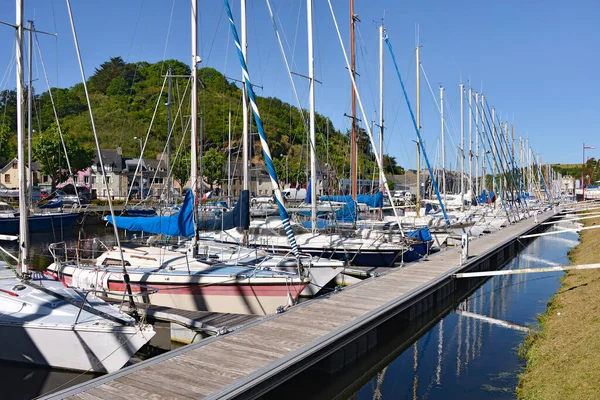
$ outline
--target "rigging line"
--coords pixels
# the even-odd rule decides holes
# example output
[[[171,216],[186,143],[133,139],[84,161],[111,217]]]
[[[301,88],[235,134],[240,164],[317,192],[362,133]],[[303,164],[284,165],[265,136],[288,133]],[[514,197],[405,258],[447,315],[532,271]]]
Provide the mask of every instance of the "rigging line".
[[[59,85],[59,62],[58,35],[56,35],[55,38],[55,49],[56,61],[55,59],[56,65],[56,80],[57,88]],[[54,28],[54,32],[58,32],[58,30],[56,20],[56,16],[54,0],[52,0],[51,8]]]
[[[149,137],[157,114],[158,108],[161,102],[161,97],[163,96],[158,96],[153,115],[151,120],[147,131],[142,149],[139,160],[134,173],[134,178],[140,170],[144,152],[147,146]],[[133,184],[129,189],[127,197],[125,201],[125,206],[127,206],[130,197],[133,189]],[[167,78],[165,75],[161,89],[160,94],[164,93],[164,89],[167,82]]]
[[[11,53],[11,57],[7,65],[7,69],[6,69],[2,79],[0,82],[0,86],[4,88],[4,90],[8,90],[7,89],[9,82],[14,66],[16,62],[16,41],[13,41]],[[5,97],[7,98],[7,93],[5,93]]]
[[[304,128],[305,133],[308,135],[308,126],[306,118],[303,110],[301,104],[291,72],[287,58],[281,40],[278,28],[271,7],[270,0],[266,0],[266,2],[271,19],[272,24],[278,43],[280,51],[284,61],[285,66],[292,89],[295,98],[298,105],[298,110],[301,116],[301,118]]]
[[[53,95],[52,96],[51,87],[48,78],[45,65],[42,54],[37,33],[35,33],[34,36],[38,51],[46,84],[48,88],[48,92],[51,102],[55,119],[56,120],[57,128],[64,153],[69,173],[69,177],[73,178],[73,172],[67,151],[66,145],[64,139],[62,130]],[[81,205],[79,199],[79,193],[78,195],[77,185],[73,184],[74,189],[77,197],[77,202],[80,207]]]
[[[221,10],[219,16],[217,20],[217,25],[214,31],[214,33],[208,53],[208,54],[205,58],[205,65],[209,64],[210,59],[218,33],[221,21],[222,21],[223,17],[224,9],[225,9],[224,5],[222,5]]]
[[[175,0],[172,0],[172,3],[167,32],[163,54],[161,68],[160,74],[163,75],[164,67],[169,40],[170,36],[173,17],[175,4]]]
[[[110,189],[105,168],[98,137],[90,98],[85,74],[78,43],[73,16],[71,9],[70,0],[66,0],[72,33],[73,35],[82,81],[86,97],[92,129],[94,135],[95,143],[104,183],[109,195],[108,198],[108,203],[112,220],[115,221],[115,215],[112,200],[112,196],[110,196]],[[137,315],[136,306],[133,298],[133,294],[129,282],[129,276],[126,269],[124,257],[116,224],[113,224],[113,231],[117,244],[118,251],[121,259],[121,266],[123,274],[123,279],[127,289],[127,293],[129,298],[130,306]]]
[[[345,61],[352,85],[353,90],[362,115],[370,143],[373,149],[377,148],[375,144],[371,130],[366,120],[367,118],[361,98],[352,69],[351,68],[343,41],[331,2],[331,0],[328,0],[328,3],[337,33],[340,45],[341,46]],[[392,194],[389,188],[387,177],[383,170],[383,165],[378,153],[374,151],[374,155],[378,165],[382,179],[382,182],[391,204],[396,220],[400,219],[399,218],[392,196]],[[402,236],[404,236],[404,233],[400,227]]]
[[[134,29],[132,38],[124,61],[130,59],[131,53],[137,32],[141,19],[142,13],[144,6],[145,0],[142,0],[139,11],[138,11],[136,23],[134,25]],[[125,109],[125,113],[123,117],[123,121],[119,135],[117,145],[120,146],[124,131],[127,114],[129,110],[130,101],[128,101]],[[131,100],[133,93],[134,84],[136,79],[139,67],[139,63],[135,63],[134,75],[131,84],[129,88],[129,95],[128,100]],[[119,81],[119,85],[118,89],[120,90],[122,86],[126,83],[125,79],[123,78]],[[143,44],[140,48],[138,55],[138,59],[139,61],[143,46]],[[146,27],[147,30],[147,24]]]
[[[159,167],[164,158],[166,154],[169,143],[172,137],[173,132],[175,128],[174,123],[169,132],[162,152],[161,156],[158,162]],[[188,79],[188,83],[182,96],[174,119],[178,119],[177,118],[181,112],[183,105],[183,101],[189,87],[190,79]],[[159,168],[157,168],[153,177],[150,183],[149,188],[151,188],[155,181],[157,177],[158,171],[159,173]],[[165,185],[160,187],[159,196],[163,194],[166,189]],[[148,196],[147,198],[141,200],[138,204],[144,203],[148,200]],[[171,177],[171,169],[169,169],[169,173],[167,176],[167,180]]]
[[[370,67],[366,69],[367,75],[363,81],[364,82],[366,80],[370,95],[371,95],[371,100],[373,103],[373,109],[377,111],[377,103],[376,98],[378,97],[373,95],[373,89],[371,76],[376,73],[373,65],[370,60],[370,55],[364,41],[360,28],[360,24],[356,24],[355,27],[358,32],[359,42],[359,47],[364,64]]]
[[[398,68],[396,60],[389,37],[386,32],[385,42],[390,52],[395,69],[401,85],[402,91],[410,113],[412,122],[422,150],[422,154],[425,159],[431,180],[431,185],[435,190],[438,201],[448,227],[450,225],[450,221],[440,195],[437,183],[430,165],[423,142],[420,129],[417,125],[416,119],[411,107],[405,87]]]
[[[420,66],[426,81],[429,89],[432,96],[433,101],[436,106],[438,112],[438,116],[441,116],[441,110],[436,98],[429,81],[422,64]],[[448,132],[449,132],[448,123],[447,125],[446,118],[444,118],[444,129]],[[449,135],[453,148],[456,148],[456,145],[452,136],[453,135]]]

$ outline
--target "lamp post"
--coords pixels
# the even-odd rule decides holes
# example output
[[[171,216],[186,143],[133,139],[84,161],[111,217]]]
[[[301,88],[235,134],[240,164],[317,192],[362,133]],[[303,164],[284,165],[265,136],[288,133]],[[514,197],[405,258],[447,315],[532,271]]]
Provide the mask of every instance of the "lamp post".
[[[583,149],[582,168],[582,201],[585,201],[585,182],[584,178],[585,162],[585,150],[588,149],[595,149],[595,147],[593,146],[586,146],[584,142],[583,145]]]
[[[142,138],[134,137],[133,140],[138,140],[140,145],[140,172],[139,199],[143,201],[143,173],[142,156],[143,146],[142,142]]]

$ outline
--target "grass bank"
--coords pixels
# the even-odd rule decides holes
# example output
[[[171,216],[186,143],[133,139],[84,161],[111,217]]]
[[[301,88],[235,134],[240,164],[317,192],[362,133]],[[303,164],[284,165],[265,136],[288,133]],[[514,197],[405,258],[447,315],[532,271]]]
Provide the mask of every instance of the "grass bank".
[[[539,318],[542,329],[540,333],[533,333],[528,336],[520,353],[527,360],[526,371],[521,375],[517,393],[518,399],[600,399],[600,270],[570,271],[562,279],[562,286],[548,304],[547,312]],[[568,254],[573,264],[600,263],[600,228],[581,232],[580,244]],[[600,224],[600,218],[586,220],[586,225]]]

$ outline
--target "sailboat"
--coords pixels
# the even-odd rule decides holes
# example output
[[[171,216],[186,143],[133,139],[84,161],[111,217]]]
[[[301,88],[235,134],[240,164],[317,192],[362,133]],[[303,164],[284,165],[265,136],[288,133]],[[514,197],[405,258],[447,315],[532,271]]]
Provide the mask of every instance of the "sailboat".
[[[23,75],[22,52],[23,22],[23,0],[16,0],[17,98],[17,124],[18,146],[20,232],[19,239],[19,249],[20,275],[4,264],[0,274],[0,339],[4,344],[0,349],[0,359],[10,361],[64,369],[95,372],[113,372],[122,367],[136,351],[155,335],[151,326],[137,324],[134,318],[125,314],[96,297],[94,293],[75,290],[41,272],[30,271],[28,208],[26,190],[25,155],[25,141],[23,117]]]
[[[328,261],[329,268],[317,268],[319,261],[295,251],[293,255],[275,257],[240,247],[235,257],[229,252],[229,259],[219,258],[220,250],[202,257],[199,251],[207,242],[198,240],[197,231],[202,222],[195,218],[198,175],[196,151],[197,126],[196,121],[197,109],[196,78],[197,72],[196,17],[197,1],[192,1],[192,106],[191,141],[192,145],[191,168],[192,190],[188,191],[180,211],[173,216],[136,218],[118,217],[108,220],[118,227],[192,239],[180,249],[152,246],[124,247],[122,253],[132,283],[155,287],[159,290],[144,300],[154,304],[190,310],[205,310],[218,312],[264,314],[275,313],[293,304],[301,293],[308,289],[317,291],[323,284],[316,283],[315,274],[325,275],[326,283],[340,273],[344,266],[342,262]],[[48,269],[56,276],[72,285],[87,286],[94,285],[108,293],[124,290],[122,273],[117,267],[119,255],[115,248],[110,248],[94,260],[56,260]],[[249,197],[248,191],[243,191],[238,205],[229,214],[234,224],[249,225],[248,211]],[[224,221],[213,221],[213,225],[220,227]],[[239,217],[240,211],[245,211],[246,217]]]

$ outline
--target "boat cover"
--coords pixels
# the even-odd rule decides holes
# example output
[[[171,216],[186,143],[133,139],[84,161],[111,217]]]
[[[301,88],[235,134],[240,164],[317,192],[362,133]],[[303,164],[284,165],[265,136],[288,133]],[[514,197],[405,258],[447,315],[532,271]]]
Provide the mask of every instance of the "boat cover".
[[[357,195],[356,203],[362,203],[366,204],[372,208],[383,208],[383,192],[379,191],[373,195],[361,194]],[[352,196],[348,195],[344,196],[323,196],[319,199],[322,201],[345,202],[347,203],[352,201]]]
[[[188,191],[180,209],[176,214],[168,216],[144,217],[127,217],[121,216],[115,217],[116,226],[119,228],[134,231],[142,231],[148,233],[172,236],[193,237],[195,232],[193,219],[194,199],[192,191]],[[239,199],[232,211],[223,213],[221,217],[202,220],[198,221],[197,228],[204,231],[213,230],[226,230],[238,227],[247,228],[250,222],[249,209],[249,191],[242,191]],[[110,215],[104,219],[111,223]]]

